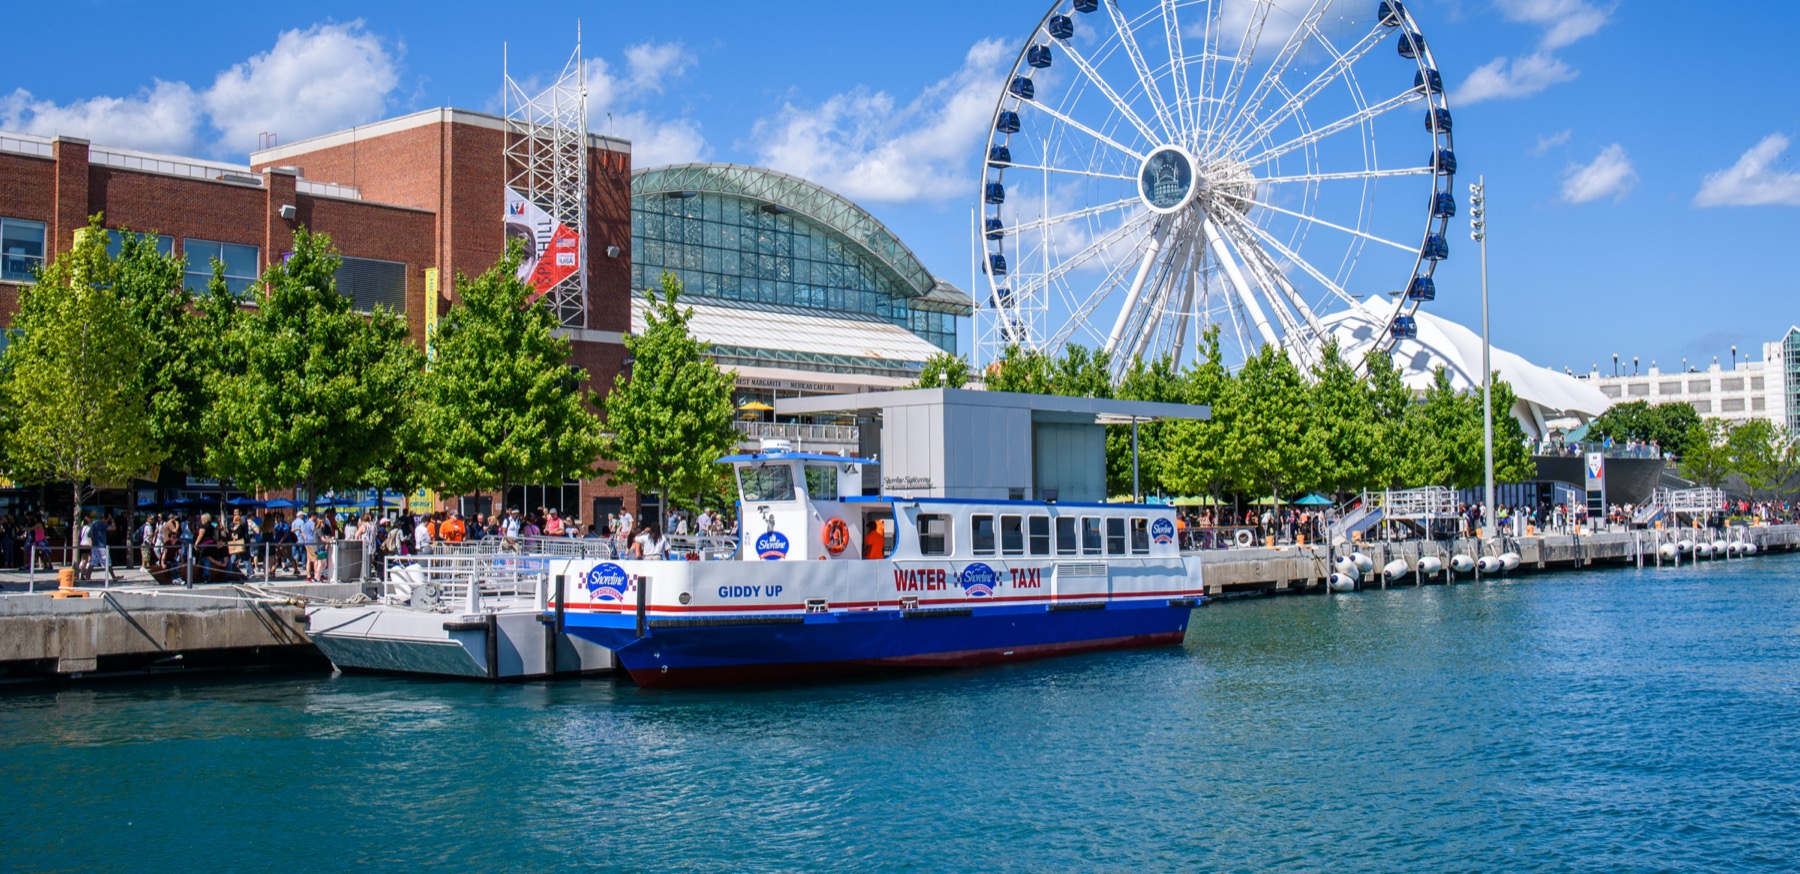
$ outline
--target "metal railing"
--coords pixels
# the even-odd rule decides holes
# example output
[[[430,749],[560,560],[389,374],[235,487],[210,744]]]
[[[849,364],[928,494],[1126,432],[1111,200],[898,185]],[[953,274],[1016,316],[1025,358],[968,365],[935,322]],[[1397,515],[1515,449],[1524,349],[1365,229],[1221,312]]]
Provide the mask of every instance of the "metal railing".
[[[0,151],[39,157],[53,157],[53,149],[50,139],[12,132],[0,133]]]
[[[90,163],[130,170],[211,181],[222,181],[252,187],[262,187],[262,176],[246,166],[183,160],[166,156],[109,147],[95,147],[90,149],[89,157]]]
[[[384,603],[440,612],[479,612],[499,601],[540,603],[552,558],[548,556],[489,552],[482,553],[452,553],[387,557],[385,561],[380,597]]]
[[[347,185],[303,179],[298,179],[296,183],[296,190],[300,193],[305,193],[311,195],[353,200],[362,200],[359,188]]]
[[[852,425],[740,421],[733,421],[733,427],[748,437],[760,439],[767,438],[812,442],[853,444],[859,441],[860,428]]]

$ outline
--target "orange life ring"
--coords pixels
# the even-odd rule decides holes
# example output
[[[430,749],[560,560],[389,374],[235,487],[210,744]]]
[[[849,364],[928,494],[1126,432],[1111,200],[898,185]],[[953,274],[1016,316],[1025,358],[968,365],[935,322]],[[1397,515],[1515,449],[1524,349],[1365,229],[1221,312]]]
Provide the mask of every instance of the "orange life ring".
[[[833,555],[839,555],[847,548],[850,542],[850,533],[847,523],[840,518],[833,518],[825,523],[823,531],[823,539],[826,549]]]

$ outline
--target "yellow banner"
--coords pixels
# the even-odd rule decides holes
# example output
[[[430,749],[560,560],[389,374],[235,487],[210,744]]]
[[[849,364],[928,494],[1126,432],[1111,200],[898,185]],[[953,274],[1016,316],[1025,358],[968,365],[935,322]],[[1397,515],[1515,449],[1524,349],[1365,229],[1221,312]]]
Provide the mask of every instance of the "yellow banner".
[[[425,268],[425,304],[424,323],[425,347],[428,359],[433,356],[432,341],[438,322],[438,311],[440,279],[439,269],[435,267]]]

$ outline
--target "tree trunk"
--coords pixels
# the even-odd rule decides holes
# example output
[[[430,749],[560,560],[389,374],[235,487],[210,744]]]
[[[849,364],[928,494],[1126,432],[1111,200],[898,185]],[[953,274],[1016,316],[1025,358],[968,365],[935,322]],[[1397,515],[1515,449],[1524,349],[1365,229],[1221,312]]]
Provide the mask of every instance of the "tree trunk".
[[[69,551],[68,556],[70,569],[76,568],[79,555],[79,544],[81,523],[82,501],[82,487],[80,481],[76,480],[72,484],[72,507],[68,543]]]

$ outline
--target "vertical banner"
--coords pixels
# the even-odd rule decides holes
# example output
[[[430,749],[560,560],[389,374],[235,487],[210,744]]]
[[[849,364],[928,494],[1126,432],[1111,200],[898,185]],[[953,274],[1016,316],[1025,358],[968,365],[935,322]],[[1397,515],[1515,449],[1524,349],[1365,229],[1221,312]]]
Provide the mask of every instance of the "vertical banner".
[[[439,320],[439,268],[429,267],[424,270],[425,286],[425,302],[424,325],[425,349],[428,361],[434,356],[433,341]]]
[[[1585,460],[1585,482],[1587,493],[1587,501],[1590,518],[1596,518],[1606,510],[1605,480],[1605,461],[1603,452],[1587,452]]]
[[[526,257],[520,266],[518,278],[535,288],[534,300],[580,269],[580,235],[554,218],[515,189],[508,187],[505,200],[505,236],[508,242],[516,238],[524,241]]]

